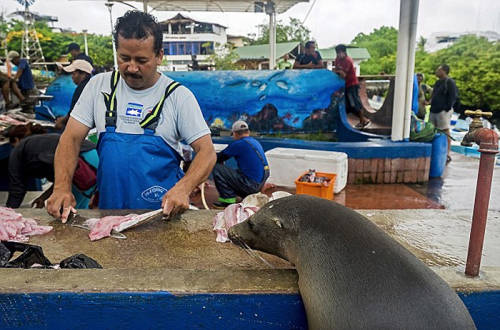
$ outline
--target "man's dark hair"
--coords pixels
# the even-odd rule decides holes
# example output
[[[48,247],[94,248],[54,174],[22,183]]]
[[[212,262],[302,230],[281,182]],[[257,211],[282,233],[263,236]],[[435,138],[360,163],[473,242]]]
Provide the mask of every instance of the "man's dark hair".
[[[338,44],[335,48],[336,53],[343,52],[343,53],[347,53],[347,47],[343,44]]]
[[[315,41],[307,41],[305,44],[305,48],[309,48],[308,49],[312,46],[315,46],[316,45]]]
[[[442,64],[441,67],[444,72],[448,75],[450,70],[449,66],[445,64]]]
[[[80,50],[80,46],[76,43],[70,43],[67,48],[68,53],[72,51],[73,50]]]
[[[154,36],[154,42],[153,47],[157,56],[162,48],[163,34],[160,25],[152,15],[136,10],[131,10],[126,12],[124,16],[118,18],[114,28],[113,36],[117,49],[118,47],[118,35],[126,39],[145,39],[150,36]]]

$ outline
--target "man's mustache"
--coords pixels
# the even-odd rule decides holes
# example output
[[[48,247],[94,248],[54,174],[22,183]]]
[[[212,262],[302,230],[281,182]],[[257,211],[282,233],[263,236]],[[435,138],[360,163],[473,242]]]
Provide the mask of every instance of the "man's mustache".
[[[125,76],[128,77],[135,79],[141,79],[142,77],[142,76],[137,74],[131,73],[125,73]]]

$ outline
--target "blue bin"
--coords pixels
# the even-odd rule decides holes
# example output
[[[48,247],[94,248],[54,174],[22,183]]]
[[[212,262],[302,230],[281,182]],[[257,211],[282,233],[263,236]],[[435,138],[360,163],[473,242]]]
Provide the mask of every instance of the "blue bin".
[[[430,168],[429,177],[441,177],[445,168],[446,164],[448,145],[447,136],[438,132],[434,138],[432,142],[432,150]]]

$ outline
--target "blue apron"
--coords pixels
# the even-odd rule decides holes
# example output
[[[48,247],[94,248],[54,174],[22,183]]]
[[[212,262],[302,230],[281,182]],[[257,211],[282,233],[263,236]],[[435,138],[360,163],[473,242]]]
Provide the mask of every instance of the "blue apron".
[[[166,89],[165,93],[150,113],[139,123],[144,130],[143,134],[116,133],[117,112],[116,90],[120,77],[119,72],[114,71],[111,77],[111,94],[103,93],[107,110],[106,115],[106,131],[100,134],[97,148],[99,155],[99,164],[97,176],[97,182],[99,194],[99,208],[104,209],[160,209],[163,195],[181,179],[184,174],[180,168],[181,156],[160,137],[154,134],[159,121],[164,102],[169,96],[180,84],[176,82],[171,83]]]

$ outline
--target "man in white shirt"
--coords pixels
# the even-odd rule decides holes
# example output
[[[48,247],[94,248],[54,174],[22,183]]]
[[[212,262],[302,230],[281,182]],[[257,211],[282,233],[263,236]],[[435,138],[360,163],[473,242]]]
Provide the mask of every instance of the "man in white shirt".
[[[47,202],[48,213],[64,222],[75,204],[71,189],[71,182],[81,141],[85,138],[91,128],[96,127],[99,134],[98,150],[100,159],[98,175],[99,207],[107,209],[153,209],[161,207],[166,215],[173,215],[189,208],[189,193],[208,177],[215,163],[216,157],[208,128],[194,95],[186,88],[158,72],[157,67],[163,59],[162,36],[161,27],[151,15],[137,11],[130,11],[116,21],[114,36],[117,49],[118,71],[96,75],[89,81],[73,110],[56,152],[54,193]],[[185,176],[179,167],[182,152],[180,141],[188,142],[197,154]]]

